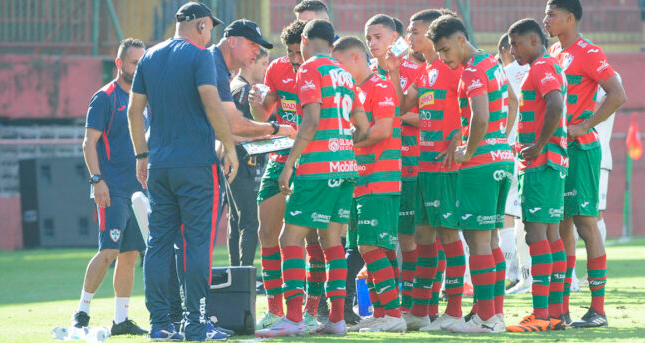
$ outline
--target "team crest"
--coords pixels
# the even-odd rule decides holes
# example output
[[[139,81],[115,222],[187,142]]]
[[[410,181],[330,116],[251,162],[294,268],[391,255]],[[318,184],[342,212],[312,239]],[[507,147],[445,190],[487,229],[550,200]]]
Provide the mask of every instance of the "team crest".
[[[111,238],[113,242],[117,242],[120,238],[121,232],[118,228],[114,228],[109,231],[110,238]]]
[[[570,66],[574,59],[574,56],[569,54],[566,54],[564,58],[562,64],[562,66],[563,70],[567,70],[569,66]]]
[[[361,91],[359,94],[359,99],[362,105],[363,104],[364,104],[366,99],[366,95],[365,92]],[[379,85],[381,84],[377,84],[377,86]]]
[[[438,77],[439,72],[438,69],[432,69],[432,70],[428,72],[428,84],[429,86],[433,86],[435,84]]]
[[[400,77],[400,83],[402,88],[405,88],[407,84],[408,80],[406,77]]]

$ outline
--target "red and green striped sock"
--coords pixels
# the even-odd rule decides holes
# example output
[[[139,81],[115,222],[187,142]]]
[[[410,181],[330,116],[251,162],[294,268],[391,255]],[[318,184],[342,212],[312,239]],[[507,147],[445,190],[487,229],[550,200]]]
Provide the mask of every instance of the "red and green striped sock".
[[[495,262],[492,254],[488,255],[470,255],[469,261],[474,290],[474,294],[477,300],[477,313],[481,319],[485,321],[492,317],[495,313],[494,299],[495,289],[496,271]]]
[[[399,269],[397,256],[395,250],[386,249],[382,249],[385,253],[392,267],[393,272],[394,276],[395,284],[398,293],[398,291],[400,279],[400,271]]]
[[[463,245],[461,241],[457,240],[444,246],[446,257],[446,272],[445,291],[448,298],[447,305],[445,313],[453,317],[462,317],[462,301],[464,285],[464,276],[466,268],[466,263]]]
[[[591,307],[601,314],[605,315],[604,306],[604,302],[606,279],[606,254],[598,257],[588,259],[587,264],[589,286],[592,296]]]
[[[344,320],[344,307],[346,296],[347,262],[345,258],[345,251],[342,245],[338,245],[324,250],[324,255],[327,271],[326,294],[331,304],[329,319],[332,323],[335,323]]]
[[[324,284],[326,279],[325,270],[325,262],[322,247],[318,244],[308,244],[306,247],[307,254],[306,275],[306,295],[305,308],[308,313],[316,318],[320,300],[324,290]]]
[[[436,275],[437,265],[437,247],[435,243],[427,245],[417,244],[418,255],[418,259],[414,281],[413,298],[414,296],[414,305],[411,313],[416,316],[423,317],[428,315],[429,307],[432,294],[432,287],[433,281]]]
[[[435,280],[434,278],[432,289],[432,295],[430,303],[428,315],[432,317],[438,316],[439,297],[445,272],[446,266],[446,256],[443,247],[439,241],[439,239],[436,240],[438,251],[438,265]]]
[[[569,305],[570,291],[572,280],[572,276],[574,272],[576,260],[576,256],[575,255],[571,256],[566,256],[566,268],[564,284],[563,301],[562,305],[563,309],[563,313],[569,313]]]
[[[280,317],[284,316],[282,289],[281,260],[280,248],[277,246],[269,248],[261,247],[261,262],[263,283],[267,295],[268,311]]]
[[[552,254],[553,264],[551,278],[551,282],[549,290],[549,315],[553,318],[559,318],[563,313],[563,295],[565,275],[567,267],[565,249],[562,240],[560,239],[550,244]]]
[[[493,256],[495,263],[496,272],[495,291],[494,290],[495,298],[495,314],[503,314],[504,303],[505,289],[506,265],[506,261],[503,253],[500,247],[492,250]]]
[[[552,270],[553,261],[550,246],[548,240],[542,240],[529,245],[529,250],[531,258],[531,274],[533,281],[531,286],[533,307],[533,314],[540,319],[549,319],[549,297],[550,281]]]
[[[417,262],[418,247],[414,250],[406,252],[402,252],[402,268],[401,279],[402,283],[401,298],[401,307],[402,311],[409,312],[413,305],[413,288]]]
[[[379,301],[385,310],[385,314],[390,316],[401,317],[399,297],[395,283],[394,275],[392,266],[386,255],[382,249],[378,248],[364,254],[363,257],[368,269],[372,274],[374,282],[374,286],[379,299]]]
[[[282,249],[282,274],[284,282],[284,295],[287,305],[287,312],[286,317],[293,322],[298,322],[302,321],[302,309],[304,292],[305,268],[304,252],[302,247],[298,246],[287,246]]]
[[[380,318],[384,317],[385,313],[385,309],[383,307],[379,302],[378,295],[374,286],[373,278],[373,274],[368,270],[368,276],[367,281],[370,300],[372,304],[373,310],[373,316],[376,318]]]

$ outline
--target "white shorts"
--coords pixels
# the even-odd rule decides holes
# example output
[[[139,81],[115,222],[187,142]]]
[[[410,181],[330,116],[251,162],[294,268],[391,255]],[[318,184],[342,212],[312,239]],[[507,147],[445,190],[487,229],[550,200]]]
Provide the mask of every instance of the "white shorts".
[[[600,173],[599,188],[599,204],[598,208],[600,212],[606,210],[607,206],[607,194],[609,177],[609,173],[610,171],[606,169],[601,169]]]
[[[516,160],[515,162],[514,172],[510,189],[508,193],[505,209],[506,216],[507,215],[513,216],[517,218],[521,218],[521,205],[519,197],[518,184],[518,164]]]

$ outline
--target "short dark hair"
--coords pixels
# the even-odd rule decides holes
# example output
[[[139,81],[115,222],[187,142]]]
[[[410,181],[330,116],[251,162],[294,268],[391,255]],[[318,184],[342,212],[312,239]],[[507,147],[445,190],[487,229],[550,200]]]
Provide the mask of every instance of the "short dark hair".
[[[354,36],[347,36],[338,39],[333,46],[333,51],[345,51],[351,48],[357,48],[367,54],[367,50],[364,43],[358,38]]]
[[[129,38],[124,39],[120,42],[117,53],[117,57],[122,60],[123,59],[124,59],[126,55],[129,48],[132,47],[145,49],[145,45],[142,40],[129,37]]]
[[[508,33],[504,33],[500,38],[498,42],[497,48],[499,53],[501,54],[502,50],[503,49],[510,50],[509,34]]]
[[[306,11],[321,12],[325,12],[329,15],[328,9],[324,2],[317,0],[304,0],[294,7],[293,13],[300,14]]]
[[[256,61],[266,56],[269,56],[269,51],[263,47],[261,45],[259,48],[259,52],[256,57]]]
[[[511,25],[508,31],[508,36],[515,34],[521,35],[525,35],[529,33],[533,33],[537,35],[544,46],[548,46],[548,41],[546,36],[541,26],[538,22],[533,19],[526,18],[518,21]]]
[[[583,12],[582,6],[580,0],[549,0],[546,6],[554,6],[560,9],[565,10],[573,14],[577,22],[582,19]]]
[[[395,30],[399,35],[400,36],[404,36],[404,31],[403,24],[401,20],[395,17],[392,17],[393,20],[395,24]]]
[[[463,22],[458,18],[454,16],[450,15],[443,15],[436,19],[430,26],[426,36],[436,44],[441,38],[448,38],[454,34],[460,32],[464,34],[468,40],[468,35],[467,30]]]
[[[409,21],[422,21],[426,24],[429,24],[443,15],[451,15],[457,17],[456,13],[448,9],[430,9],[419,11],[412,15]]]
[[[297,44],[301,42],[301,37],[304,28],[307,22],[300,20],[295,20],[283,29],[281,33],[280,37],[282,44],[286,46],[286,45]]]
[[[368,20],[365,25],[365,28],[371,26],[380,24],[387,28],[388,28],[393,31],[396,31],[396,24],[393,18],[385,14],[378,14],[368,19]]]
[[[308,21],[303,30],[303,36],[308,39],[320,39],[328,42],[329,46],[332,46],[334,41],[335,35],[334,29],[331,23],[321,19],[316,19],[314,20]]]

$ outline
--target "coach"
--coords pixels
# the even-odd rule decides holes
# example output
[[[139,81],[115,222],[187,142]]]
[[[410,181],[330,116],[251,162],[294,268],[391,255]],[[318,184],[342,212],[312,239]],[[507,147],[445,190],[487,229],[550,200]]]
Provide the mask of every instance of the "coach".
[[[219,200],[219,176],[214,144],[216,136],[224,146],[224,166],[231,182],[237,172],[238,162],[227,118],[218,95],[216,67],[211,52],[204,48],[210,41],[213,27],[221,23],[204,4],[189,2],[178,10],[175,36],[151,48],[140,60],[134,79],[128,113],[131,134],[137,161],[137,176],[141,184],[149,190],[151,209],[149,220],[150,227],[147,252],[144,261],[144,281],[146,305],[150,313],[151,329],[150,338],[156,340],[183,339],[170,322],[166,297],[169,291],[170,265],[173,257],[173,243],[180,226],[184,242],[184,273],[183,287],[187,312],[185,334],[188,340],[206,340],[206,299],[210,276],[212,252]],[[148,144],[144,132],[143,110],[147,102],[150,106],[151,114]]]

